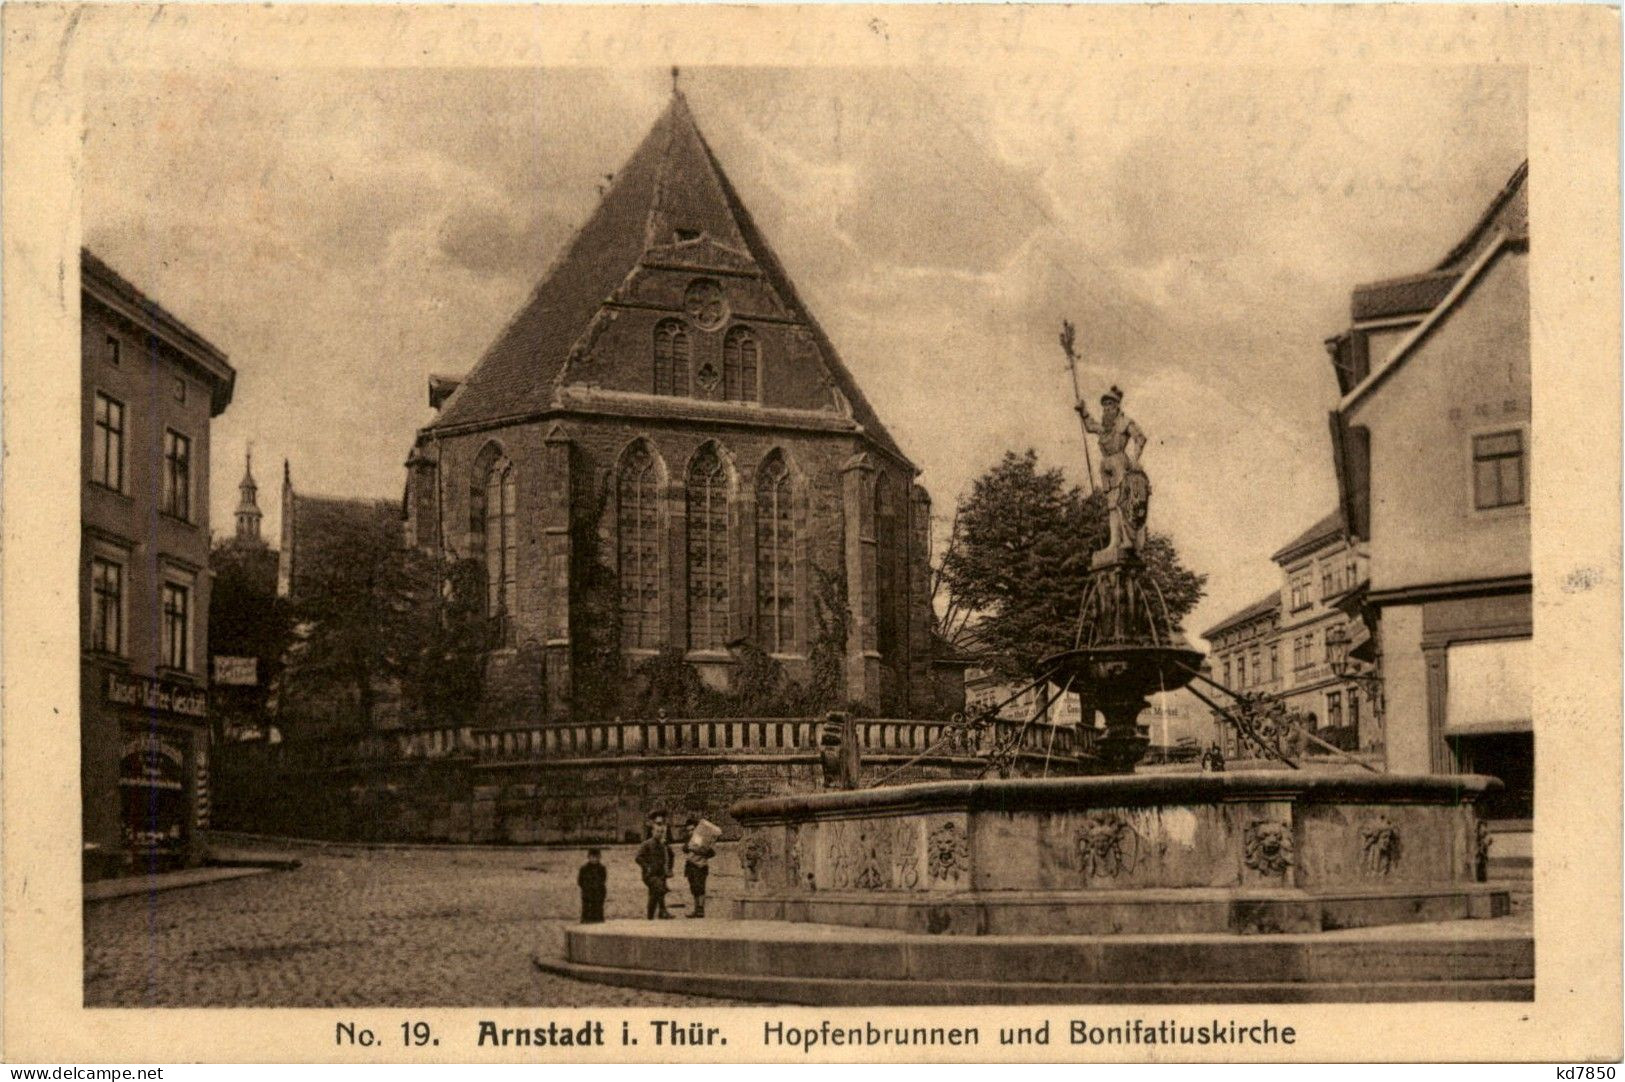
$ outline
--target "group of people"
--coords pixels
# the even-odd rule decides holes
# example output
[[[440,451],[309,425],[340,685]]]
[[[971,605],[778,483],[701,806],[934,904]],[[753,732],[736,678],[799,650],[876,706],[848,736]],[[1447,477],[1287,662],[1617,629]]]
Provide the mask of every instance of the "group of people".
[[[667,908],[668,881],[674,869],[674,858],[670,846],[666,812],[656,809],[646,817],[645,838],[634,857],[647,891],[646,919],[670,919],[674,916]],[[714,844],[716,829],[690,816],[684,824],[682,834],[683,869],[693,901],[690,918],[704,917],[704,906],[710,859],[715,855]],[[601,851],[595,848],[588,851],[587,860],[577,874],[581,897],[581,923],[603,922],[608,869],[602,864]]]

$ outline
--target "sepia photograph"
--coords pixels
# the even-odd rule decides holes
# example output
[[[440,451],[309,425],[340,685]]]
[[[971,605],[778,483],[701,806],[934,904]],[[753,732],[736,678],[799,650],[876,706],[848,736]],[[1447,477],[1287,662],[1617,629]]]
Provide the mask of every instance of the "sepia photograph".
[[[1225,57],[1132,43],[1087,62],[963,54],[900,45],[937,12],[861,8],[827,16],[890,58],[733,48],[482,59],[475,13],[457,61],[332,63],[288,50],[233,64],[94,50],[78,58],[71,238],[51,283],[77,341],[78,456],[49,497],[80,522],[53,542],[77,567],[77,611],[64,584],[51,617],[77,645],[76,765],[51,766],[78,849],[52,858],[78,905],[63,923],[81,1010],[314,1008],[328,1053],[365,1043],[345,1008],[481,1009],[456,1031],[381,1015],[392,1048],[575,1050],[726,1058],[732,1008],[1071,1008],[1073,1012],[785,1014],[743,1025],[759,1057],[995,1055],[1133,1056],[1218,1044],[1238,1058],[1292,1054],[1295,1010],[1549,1003],[1552,901],[1541,871],[1576,828],[1549,800],[1546,636],[1568,604],[1607,603],[1594,664],[1617,709],[1588,721],[1606,749],[1597,838],[1618,848],[1618,428],[1581,432],[1539,402],[1546,312],[1531,284],[1556,267],[1539,216],[1569,168],[1531,128],[1535,79],[1528,57],[1282,53],[1228,43]],[[1542,573],[1541,509],[1562,507],[1576,440],[1591,440],[1611,562]],[[1612,342],[1583,362],[1618,396],[1617,296],[1604,284]],[[1617,146],[1596,159],[1615,187],[1600,223],[1618,233]],[[47,496],[7,473],[7,519]],[[1591,896],[1617,925],[1618,864]],[[405,11],[351,14],[377,31]]]

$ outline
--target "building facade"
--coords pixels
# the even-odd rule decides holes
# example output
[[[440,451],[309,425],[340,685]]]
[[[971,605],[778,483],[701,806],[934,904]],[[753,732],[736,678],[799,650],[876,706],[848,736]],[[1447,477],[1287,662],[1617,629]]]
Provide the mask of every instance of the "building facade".
[[[933,668],[928,562],[930,502],[913,465],[897,446],[797,293],[698,130],[683,96],[676,92],[668,108],[607,189],[598,207],[517,315],[466,377],[434,377],[428,395],[436,417],[419,433],[407,463],[406,511],[411,542],[450,558],[482,561],[488,581],[487,605],[497,643],[487,682],[539,681],[548,721],[613,712],[601,689],[625,687],[658,656],[678,655],[714,690],[733,687],[745,648],[771,656],[792,681],[814,682],[820,657],[837,669],[841,699],[893,717],[937,713],[941,696]]]
[[[1457,246],[1431,271],[1356,288],[1350,328],[1327,343],[1343,397],[1331,418],[1340,493],[1352,535],[1370,548],[1370,582],[1363,609],[1381,653],[1381,673],[1389,712],[1388,766],[1395,771],[1474,772],[1499,776],[1507,788],[1492,798],[1492,818],[1523,821],[1532,817],[1534,736],[1529,650],[1533,634],[1529,478],[1531,385],[1528,266],[1527,163],[1523,164]]]
[[[83,831],[87,876],[189,861],[198,857],[207,825],[210,738],[208,673],[210,423],[231,401],[236,375],[224,354],[86,250],[81,257],[82,334],[81,763]]]
[[[1211,646],[1212,679],[1233,690],[1271,697],[1307,719],[1319,738],[1346,750],[1379,751],[1383,750],[1382,705],[1365,685],[1338,676],[1331,667],[1337,641],[1350,635],[1351,620],[1342,606],[1349,594],[1359,592],[1365,579],[1365,559],[1345,528],[1342,512],[1334,510],[1271,555],[1282,573],[1281,587],[1203,632]],[[1220,741],[1228,755],[1246,755],[1231,732]]]

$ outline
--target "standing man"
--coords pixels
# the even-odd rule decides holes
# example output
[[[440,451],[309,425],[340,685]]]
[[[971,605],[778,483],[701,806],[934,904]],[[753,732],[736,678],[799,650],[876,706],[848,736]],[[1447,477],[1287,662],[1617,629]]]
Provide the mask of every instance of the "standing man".
[[[1121,412],[1122,391],[1114,385],[1101,397],[1102,417],[1097,421],[1080,400],[1075,407],[1087,432],[1098,435],[1102,455],[1101,476],[1108,510],[1110,533],[1108,552],[1143,548],[1146,540],[1146,523],[1150,490],[1149,480],[1138,462],[1147,439],[1138,425]]]
[[[578,871],[578,885],[581,897],[581,923],[603,923],[606,892],[607,870],[601,862],[601,853],[599,849],[593,848],[588,850],[585,862]]]
[[[647,820],[648,836],[637,852],[636,858],[648,895],[646,919],[671,919],[665,900],[668,879],[672,869],[671,853],[667,845],[667,822],[664,810],[656,810],[649,813]]]
[[[685,855],[684,872],[695,904],[689,916],[693,918],[703,918],[709,860],[716,854],[711,838],[698,821],[691,817],[685,823],[686,842],[684,848]]]

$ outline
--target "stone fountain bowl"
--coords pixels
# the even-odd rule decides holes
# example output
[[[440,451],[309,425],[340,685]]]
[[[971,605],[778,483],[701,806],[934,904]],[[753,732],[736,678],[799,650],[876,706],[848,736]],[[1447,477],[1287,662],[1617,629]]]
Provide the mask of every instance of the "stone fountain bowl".
[[[735,917],[880,927],[912,932],[975,934],[1110,934],[1312,932],[1346,927],[1506,915],[1511,910],[1506,890],[1478,882],[1482,851],[1476,801],[1501,783],[1484,776],[1344,775],[1285,771],[1265,772],[943,782],[751,800],[730,809],[746,831],[738,851],[745,888],[733,907]]]
[[[1039,662],[1038,672],[1052,672],[1051,681],[1061,685],[1070,680],[1074,688],[1096,688],[1138,698],[1158,692],[1182,688],[1191,681],[1206,655],[1185,645],[1145,645],[1135,644],[1081,647],[1052,655]]]

